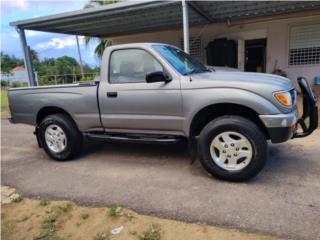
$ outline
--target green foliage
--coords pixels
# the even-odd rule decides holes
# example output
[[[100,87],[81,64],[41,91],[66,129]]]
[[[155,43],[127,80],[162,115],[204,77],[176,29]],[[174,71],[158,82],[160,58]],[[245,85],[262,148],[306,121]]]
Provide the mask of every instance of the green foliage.
[[[65,214],[71,210],[73,206],[72,203],[66,202],[68,203],[63,203],[62,205],[54,206],[48,211],[47,210],[48,215],[44,216],[42,220],[42,231],[39,235],[34,238],[34,240],[61,240],[64,238],[58,237],[57,232],[62,225],[65,220]]]
[[[8,107],[8,92],[5,90],[1,90],[1,109],[4,108]]]
[[[156,224],[152,224],[149,229],[142,233],[144,234],[140,235],[139,234],[139,239],[142,240],[160,240],[161,238],[161,230],[160,225]]]
[[[110,238],[110,234],[107,232],[100,232],[96,234],[94,238],[94,240],[109,240]]]
[[[5,53],[1,51],[1,72],[5,73],[9,73],[11,69],[17,66],[21,66],[25,63],[24,62],[22,59],[16,58],[16,57],[12,55],[6,54]]]
[[[91,42],[97,41],[98,43],[96,47],[94,52],[96,56],[100,59],[101,59],[104,49],[112,45],[112,41],[106,39],[100,38],[95,37],[85,36],[85,42],[87,46]],[[83,7],[86,8],[90,8],[104,5],[113,4],[119,2],[121,2],[121,0],[91,0]]]
[[[22,202],[23,198],[21,195],[17,194],[16,195],[12,196],[14,195],[11,196],[12,202],[17,203],[18,203]]]
[[[72,74],[78,72],[80,71],[76,71],[77,69],[79,70],[79,65],[77,61],[74,58],[66,56],[64,56],[57,58],[55,61],[55,67],[57,71],[57,74]]]
[[[110,216],[115,217],[122,215],[123,211],[123,207],[119,205],[117,205],[112,207],[111,206],[109,213]]]
[[[48,199],[44,198],[42,199],[41,199],[39,204],[41,205],[39,206],[46,206],[50,204],[50,201]]]
[[[11,86],[12,88],[23,87],[27,87],[28,85],[28,83],[26,82],[13,82]]]
[[[59,207],[62,211],[63,212],[65,213],[70,211],[73,207],[72,203],[68,202],[66,203],[65,203],[59,206]]]
[[[38,54],[35,50],[31,50],[31,55],[33,66],[38,75],[38,80],[40,85],[49,85],[66,83],[70,83],[74,80],[79,81],[81,72],[80,66],[75,58],[67,56],[58,57],[57,59],[51,58],[46,58],[40,61]],[[23,66],[24,64],[23,60],[7,54],[1,52],[1,66],[2,72],[6,73],[10,73],[11,69],[17,66]],[[87,64],[84,64],[83,67],[85,73],[92,73],[92,76],[87,76],[85,80],[94,80],[94,75],[101,70],[97,67],[93,69]],[[28,86],[27,83],[18,82],[14,82],[12,87],[19,87]],[[3,87],[7,86],[7,82],[2,79],[1,84],[2,88]],[[75,80],[73,74],[79,75]],[[55,78],[54,75],[62,75]]]
[[[89,214],[87,213],[82,213],[80,216],[81,219],[86,220],[89,216]]]
[[[1,80],[1,87],[7,87],[8,86],[8,82],[4,80]]]

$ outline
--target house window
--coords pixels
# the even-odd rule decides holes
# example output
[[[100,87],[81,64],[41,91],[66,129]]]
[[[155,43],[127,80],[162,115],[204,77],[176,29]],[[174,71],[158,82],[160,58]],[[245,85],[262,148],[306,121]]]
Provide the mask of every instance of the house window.
[[[200,61],[201,61],[202,56],[201,45],[201,38],[199,37],[190,37],[189,40],[190,53],[189,54],[193,57]],[[184,49],[184,45],[183,38],[181,38],[180,43],[181,49]]]
[[[320,64],[320,23],[318,24],[307,25],[301,26],[294,26],[290,28],[289,43],[289,65],[297,65]]]

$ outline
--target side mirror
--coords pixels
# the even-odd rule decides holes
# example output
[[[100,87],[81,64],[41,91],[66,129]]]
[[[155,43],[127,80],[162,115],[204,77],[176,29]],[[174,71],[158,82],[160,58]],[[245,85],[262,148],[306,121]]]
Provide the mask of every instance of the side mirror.
[[[155,71],[157,72],[152,72],[146,75],[146,82],[149,83],[160,82],[164,82],[166,83],[171,81],[171,78],[164,73],[165,72],[159,71]]]

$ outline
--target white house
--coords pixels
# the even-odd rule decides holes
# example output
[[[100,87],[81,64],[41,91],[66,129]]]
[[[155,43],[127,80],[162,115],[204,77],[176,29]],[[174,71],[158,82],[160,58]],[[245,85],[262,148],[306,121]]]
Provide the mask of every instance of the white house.
[[[26,68],[23,66],[18,66],[10,70],[10,73],[1,73],[1,80],[4,81],[8,82],[8,85],[11,86],[12,86],[12,84],[16,82],[17,83],[24,83],[29,84],[28,78],[28,74]]]

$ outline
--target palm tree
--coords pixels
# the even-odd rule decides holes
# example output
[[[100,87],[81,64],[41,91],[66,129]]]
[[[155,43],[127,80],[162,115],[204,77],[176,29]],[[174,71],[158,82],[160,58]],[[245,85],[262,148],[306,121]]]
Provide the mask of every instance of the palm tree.
[[[99,58],[101,58],[103,53],[104,49],[112,45],[112,41],[105,39],[96,37],[86,36],[84,37],[86,46],[88,46],[90,42],[97,41],[98,41],[98,43],[94,51],[95,55]],[[116,3],[122,1],[120,0],[89,0],[89,2],[83,7],[86,8],[90,8],[104,5]]]

